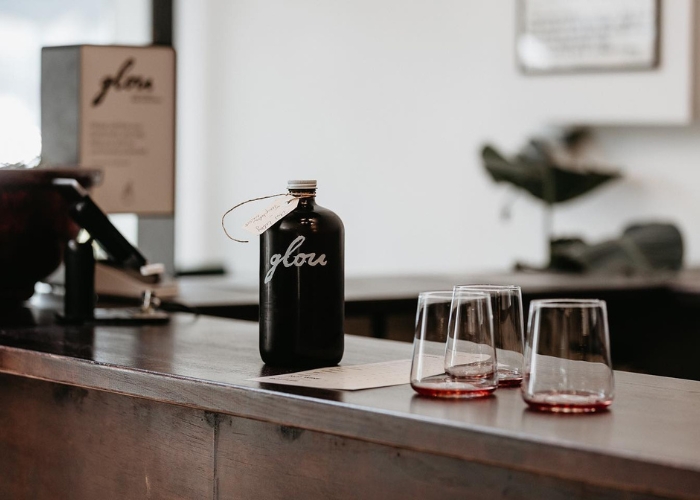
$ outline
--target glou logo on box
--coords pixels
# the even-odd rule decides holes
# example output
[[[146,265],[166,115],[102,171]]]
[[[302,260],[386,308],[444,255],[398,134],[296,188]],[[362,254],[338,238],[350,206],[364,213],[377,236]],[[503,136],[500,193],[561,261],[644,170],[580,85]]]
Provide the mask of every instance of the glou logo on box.
[[[108,75],[103,78],[100,83],[101,87],[93,99],[92,106],[95,107],[101,104],[105,99],[111,90],[120,91],[151,91],[153,88],[153,79],[146,76],[130,74],[135,64],[134,58],[127,58],[114,76]]]

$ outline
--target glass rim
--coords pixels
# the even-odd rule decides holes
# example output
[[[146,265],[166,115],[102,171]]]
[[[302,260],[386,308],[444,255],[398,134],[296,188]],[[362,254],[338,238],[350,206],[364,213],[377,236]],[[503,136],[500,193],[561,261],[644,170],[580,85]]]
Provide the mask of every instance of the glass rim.
[[[444,290],[440,290],[436,291],[427,291],[419,292],[419,298],[424,297],[433,296],[437,297],[443,295],[447,296],[449,295],[451,297],[453,293],[452,291]]]
[[[521,291],[521,287],[518,285],[506,284],[508,285],[492,284],[470,284],[466,285],[455,285],[453,289],[455,291],[459,289],[468,290],[472,290],[479,291],[477,290],[498,291]]]
[[[491,301],[491,297],[489,293],[484,291],[468,290],[453,290],[453,298],[457,298],[459,300],[482,300],[490,302]]]
[[[571,299],[564,298],[560,299],[538,299],[530,301],[531,307],[546,307],[550,308],[559,307],[570,307],[574,308],[597,307],[601,306],[606,307],[606,303],[605,300],[599,299]]]
[[[443,298],[451,300],[453,299],[456,290],[443,291],[428,291],[420,292],[418,297],[419,299],[430,298]],[[459,291],[459,298],[474,298],[476,299],[487,298],[489,297],[488,293],[475,291]]]

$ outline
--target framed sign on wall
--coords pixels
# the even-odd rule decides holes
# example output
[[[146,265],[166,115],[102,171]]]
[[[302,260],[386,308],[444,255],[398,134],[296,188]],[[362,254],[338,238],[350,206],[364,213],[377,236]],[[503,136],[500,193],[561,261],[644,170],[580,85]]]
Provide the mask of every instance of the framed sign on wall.
[[[147,46],[79,45],[59,47],[46,47],[42,49],[41,118],[43,143],[42,158],[54,165],[98,166],[104,173],[104,182],[92,191],[94,200],[107,213],[130,213],[153,216],[173,215],[174,211],[175,95],[175,53],[172,47],[155,45]]]
[[[519,66],[525,73],[547,73],[579,71],[641,70],[657,68],[659,62],[660,0],[518,0],[518,23],[516,39],[516,55]]]

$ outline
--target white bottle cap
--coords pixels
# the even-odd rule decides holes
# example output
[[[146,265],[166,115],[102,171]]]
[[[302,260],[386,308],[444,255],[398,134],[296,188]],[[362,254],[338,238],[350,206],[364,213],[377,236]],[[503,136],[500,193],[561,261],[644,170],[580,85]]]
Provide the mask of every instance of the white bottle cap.
[[[317,189],[317,180],[289,180],[287,184],[287,189],[292,190],[300,190]]]

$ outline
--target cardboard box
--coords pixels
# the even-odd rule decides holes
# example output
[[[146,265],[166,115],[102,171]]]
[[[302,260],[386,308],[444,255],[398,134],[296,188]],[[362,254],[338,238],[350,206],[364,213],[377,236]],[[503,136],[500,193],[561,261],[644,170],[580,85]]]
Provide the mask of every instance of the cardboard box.
[[[61,47],[46,47],[42,49],[41,78],[41,94],[42,162],[57,166],[74,165],[101,168],[105,174],[103,184],[92,191],[92,195],[98,205],[107,213],[136,213],[142,215],[172,215],[174,210],[175,68],[175,54],[173,48],[160,46],[135,47],[82,45]]]

